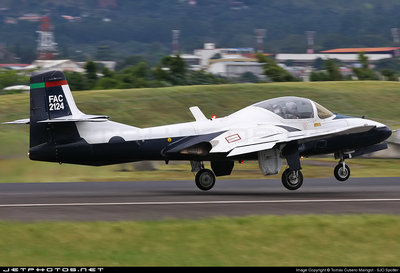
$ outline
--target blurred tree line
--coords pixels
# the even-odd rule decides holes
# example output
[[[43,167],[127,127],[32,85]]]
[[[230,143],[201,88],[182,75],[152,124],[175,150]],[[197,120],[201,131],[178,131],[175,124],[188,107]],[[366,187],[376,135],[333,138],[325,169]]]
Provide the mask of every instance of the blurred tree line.
[[[111,89],[145,88],[150,87],[161,87],[177,85],[192,85],[217,84],[226,83],[227,80],[204,71],[193,71],[189,69],[185,61],[178,55],[174,56],[164,56],[156,66],[152,67],[142,58],[135,56],[128,57],[125,61],[120,70],[113,71],[92,61],[88,61],[85,66],[85,73],[69,72],[65,72],[69,84],[72,90]]]
[[[385,59],[377,63],[375,69],[372,69],[367,56],[361,51],[358,56],[359,66],[353,66],[351,69],[355,79],[360,80],[380,80],[378,79],[393,81],[398,81],[399,72],[400,68],[399,62],[396,58],[389,59]],[[351,75],[343,76],[340,71],[339,67],[340,65],[340,61],[333,59],[327,59],[320,64],[313,67],[317,70],[310,73],[310,81],[329,81],[352,80],[353,78]]]
[[[312,66],[313,70],[309,76],[309,81],[330,81],[353,80],[381,80],[398,81],[399,79],[400,61],[396,58],[386,59],[382,60],[375,65],[375,69],[372,69],[367,56],[362,51],[358,56],[358,66],[353,66],[350,73],[344,76],[340,70],[340,61],[336,59],[329,59],[323,60],[320,58],[316,60]],[[257,54],[256,57],[259,63],[262,63],[263,73],[271,82],[283,82],[300,81],[300,79],[296,77],[282,67],[271,58],[262,54]]]
[[[27,85],[29,82],[29,77],[26,73],[13,70],[0,70],[0,88],[1,92],[0,94],[5,94],[21,92],[23,90],[3,90],[5,87],[17,85]]]
[[[234,79],[221,77],[212,74],[202,70],[198,71],[190,70],[187,64],[178,54],[174,56],[164,56],[156,65],[152,66],[141,56],[131,56],[127,57],[120,63],[118,63],[116,71],[112,71],[106,67],[93,61],[89,61],[84,65],[85,73],[71,72],[64,72],[72,90],[87,90],[120,89],[138,88],[161,87],[181,85],[197,85],[212,84],[235,83],[245,82],[249,83],[266,82],[265,80],[260,80],[257,76],[250,72],[243,73],[240,77]],[[363,53],[359,53],[358,61],[359,65],[352,68],[352,75],[343,76],[339,68],[341,63],[335,59],[326,59],[328,60],[317,59],[313,65],[315,69],[310,75],[310,81],[330,81],[353,80],[383,80],[398,81],[400,66],[398,59],[385,59],[375,64],[375,69],[372,69],[367,56]],[[290,73],[272,59],[262,54],[257,54],[256,57],[263,67],[263,73],[269,82],[285,82],[302,81]],[[17,85],[26,85],[29,81],[28,71],[0,70],[0,90],[8,86]],[[6,91],[2,90],[1,94],[20,92],[21,91]]]
[[[258,53],[256,56],[258,62],[263,64],[263,67],[264,73],[271,81],[276,82],[282,82],[299,81],[299,80],[283,68],[278,65],[274,60],[262,54]]]

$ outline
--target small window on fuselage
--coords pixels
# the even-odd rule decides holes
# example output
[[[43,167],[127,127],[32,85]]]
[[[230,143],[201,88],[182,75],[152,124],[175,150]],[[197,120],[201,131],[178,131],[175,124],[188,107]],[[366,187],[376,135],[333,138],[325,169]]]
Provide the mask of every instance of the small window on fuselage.
[[[330,117],[333,116],[333,113],[328,110],[324,107],[315,102],[314,102],[316,106],[317,110],[317,114],[320,119],[325,119]]]

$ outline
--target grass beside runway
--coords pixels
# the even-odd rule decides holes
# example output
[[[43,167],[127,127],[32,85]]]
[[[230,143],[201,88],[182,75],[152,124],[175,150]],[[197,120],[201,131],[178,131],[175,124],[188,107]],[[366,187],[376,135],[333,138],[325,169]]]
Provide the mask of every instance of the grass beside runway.
[[[151,181],[174,180],[194,180],[194,174],[190,172],[191,168],[189,162],[170,162],[169,166],[161,162],[155,162],[154,165],[155,170],[143,170],[135,163],[99,167],[83,166],[67,164],[62,164],[30,161],[28,158],[11,158],[13,159],[0,160],[0,183],[37,182],[62,182],[107,181]],[[346,161],[351,169],[351,177],[400,177],[400,159],[381,159],[360,158],[356,159],[351,159]],[[337,163],[337,160],[330,158],[310,158],[302,160],[302,171],[305,179],[314,178],[333,177],[333,170]],[[281,179],[281,174],[269,176],[263,176],[256,161],[250,161],[243,164],[235,163],[234,170],[230,176],[217,177],[217,184],[219,179]],[[210,168],[209,162],[205,162],[205,167]],[[284,163],[282,170],[287,167]]]
[[[96,222],[88,223],[66,222],[38,222],[32,223],[0,222],[0,266],[7,266],[176,266],[400,266],[400,217],[391,215],[309,215],[305,216],[255,216],[231,218],[217,218],[197,220],[172,220],[141,222]]]

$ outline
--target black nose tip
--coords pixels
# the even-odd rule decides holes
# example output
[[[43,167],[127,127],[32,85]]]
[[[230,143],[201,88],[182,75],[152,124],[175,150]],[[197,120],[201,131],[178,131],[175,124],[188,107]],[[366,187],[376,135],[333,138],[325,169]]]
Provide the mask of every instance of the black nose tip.
[[[391,136],[392,132],[391,128],[387,126],[383,126],[385,127],[375,128],[378,130],[379,134],[383,141],[384,140],[385,140]]]

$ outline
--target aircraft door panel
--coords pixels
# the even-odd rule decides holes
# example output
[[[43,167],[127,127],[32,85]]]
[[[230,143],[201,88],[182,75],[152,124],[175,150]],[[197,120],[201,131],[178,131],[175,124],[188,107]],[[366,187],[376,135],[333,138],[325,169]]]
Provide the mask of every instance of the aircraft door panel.
[[[279,173],[281,169],[282,165],[282,160],[280,156],[280,151],[277,149],[270,149],[268,150],[259,151],[258,153],[258,157],[259,167],[263,174],[266,175],[271,175]]]

